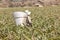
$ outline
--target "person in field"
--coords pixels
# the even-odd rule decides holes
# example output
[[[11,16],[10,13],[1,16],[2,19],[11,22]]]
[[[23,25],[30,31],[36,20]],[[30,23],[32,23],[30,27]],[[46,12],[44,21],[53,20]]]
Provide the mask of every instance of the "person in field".
[[[32,26],[32,25],[30,14],[32,13],[27,10],[24,11],[26,12],[14,12],[14,15],[17,27],[18,25],[25,26]]]

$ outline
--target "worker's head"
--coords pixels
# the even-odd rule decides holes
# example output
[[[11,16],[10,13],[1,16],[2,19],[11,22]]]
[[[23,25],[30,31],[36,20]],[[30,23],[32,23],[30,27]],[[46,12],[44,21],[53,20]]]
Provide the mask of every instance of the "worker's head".
[[[28,10],[25,10],[25,12],[29,15],[32,13]]]

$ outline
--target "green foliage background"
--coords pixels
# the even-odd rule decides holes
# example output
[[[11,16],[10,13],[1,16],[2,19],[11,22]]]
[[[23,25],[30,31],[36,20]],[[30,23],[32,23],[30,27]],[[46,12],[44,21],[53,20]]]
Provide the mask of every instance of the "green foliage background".
[[[51,7],[47,6],[49,7],[40,7],[42,8],[36,7],[26,8],[20,7],[22,8],[1,8],[0,11],[0,40],[60,40],[60,6]],[[16,26],[14,21],[13,14],[14,11],[23,11],[27,9],[29,10],[33,13],[30,15],[32,18],[32,27],[24,26],[25,27],[17,26]]]

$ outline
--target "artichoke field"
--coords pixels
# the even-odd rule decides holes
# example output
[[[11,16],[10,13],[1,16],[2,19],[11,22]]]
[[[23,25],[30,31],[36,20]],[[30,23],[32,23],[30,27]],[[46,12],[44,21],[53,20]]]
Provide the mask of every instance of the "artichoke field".
[[[0,11],[0,40],[60,40],[60,6],[57,6],[53,7],[50,6],[46,7],[40,7],[42,8],[36,7],[26,8],[20,7],[22,8],[1,8]],[[31,16],[32,20],[32,27],[28,26],[23,26],[25,27],[20,26],[16,26],[15,23],[13,15],[14,10],[15,11],[25,11],[26,9],[30,10],[32,12],[30,16]]]

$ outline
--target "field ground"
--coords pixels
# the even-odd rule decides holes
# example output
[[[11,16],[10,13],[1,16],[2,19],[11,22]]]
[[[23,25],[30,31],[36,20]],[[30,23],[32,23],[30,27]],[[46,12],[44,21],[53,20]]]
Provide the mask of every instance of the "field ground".
[[[0,40],[60,40],[60,6],[50,7],[52,6],[48,7],[43,7],[39,8],[39,7],[25,8],[0,8]],[[29,27],[25,26],[27,27],[16,26],[14,21],[13,14],[14,11],[23,11],[27,9],[29,10],[33,13],[30,15],[32,18],[32,27]]]

